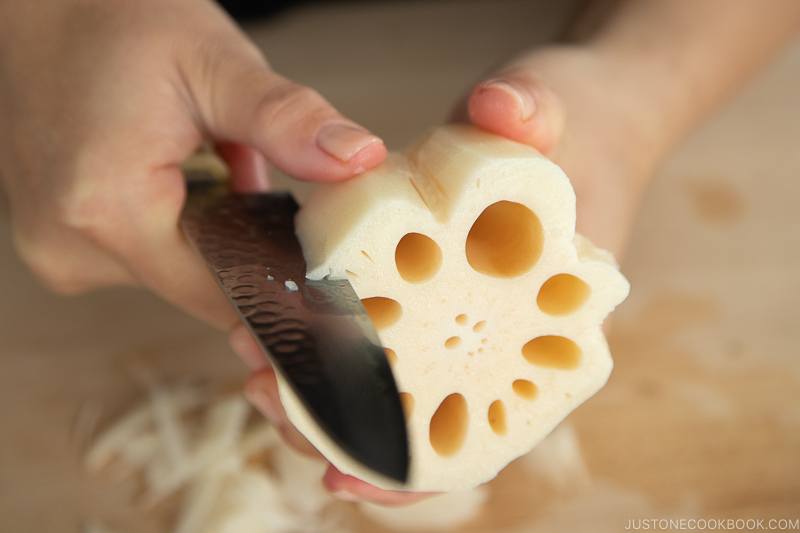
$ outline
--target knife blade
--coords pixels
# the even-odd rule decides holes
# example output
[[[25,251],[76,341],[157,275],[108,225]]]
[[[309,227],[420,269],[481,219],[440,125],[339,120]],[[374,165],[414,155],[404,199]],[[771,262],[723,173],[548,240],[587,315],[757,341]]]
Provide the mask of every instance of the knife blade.
[[[315,421],[340,449],[369,469],[402,483],[408,479],[409,449],[405,420],[396,384],[379,339],[360,300],[347,280],[308,280],[301,246],[295,234],[294,219],[298,206],[289,194],[233,194],[220,180],[195,172],[187,175],[187,199],[181,218],[181,226],[188,239],[204,259],[221,288],[263,350],[265,356],[293,390]]]

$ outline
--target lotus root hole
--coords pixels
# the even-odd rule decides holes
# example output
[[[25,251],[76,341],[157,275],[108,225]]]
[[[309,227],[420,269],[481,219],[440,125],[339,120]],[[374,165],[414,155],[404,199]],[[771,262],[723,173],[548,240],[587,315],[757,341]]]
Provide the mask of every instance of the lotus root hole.
[[[451,349],[455,348],[460,345],[461,342],[461,338],[457,336],[454,336],[449,338],[445,341],[444,345],[447,349]]]
[[[414,398],[412,394],[407,392],[400,392],[399,395],[400,400],[406,419],[410,418],[413,410],[414,404]]]
[[[522,379],[518,379],[512,382],[512,387],[513,391],[519,396],[524,399],[531,400],[535,398],[538,391],[536,385],[532,382],[528,380]]]
[[[466,400],[460,393],[454,393],[447,396],[441,403],[431,418],[429,428],[429,440],[434,450],[441,456],[452,456],[461,449],[467,432],[468,422],[468,412]]]
[[[494,277],[516,277],[529,271],[534,265],[541,254],[543,245],[543,234],[541,224],[537,216],[527,207],[518,203],[507,201],[499,201],[484,209],[473,224],[466,239],[466,254],[468,262],[475,271]]]
[[[487,415],[489,424],[494,432],[499,435],[505,435],[507,432],[505,406],[501,400],[495,400],[490,404]]]
[[[535,338],[524,345],[522,349],[522,354],[528,362],[539,366],[560,369],[573,369],[577,367],[580,361],[581,354],[581,350],[575,342],[563,336],[549,335]]]
[[[399,242],[395,251],[395,260],[397,269],[401,277],[408,282],[417,283],[428,280],[436,274],[442,264],[442,251],[436,242],[428,236],[418,233],[407,233]]]
[[[574,275],[562,273],[551,277],[541,286],[537,298],[537,304],[544,313],[551,315],[565,315],[573,312],[583,305],[590,295],[591,290],[588,284]]]
[[[382,297],[372,297],[361,300],[362,303],[374,326],[378,330],[386,328],[392,325],[398,321],[402,314],[402,307],[398,302],[390,298]]]

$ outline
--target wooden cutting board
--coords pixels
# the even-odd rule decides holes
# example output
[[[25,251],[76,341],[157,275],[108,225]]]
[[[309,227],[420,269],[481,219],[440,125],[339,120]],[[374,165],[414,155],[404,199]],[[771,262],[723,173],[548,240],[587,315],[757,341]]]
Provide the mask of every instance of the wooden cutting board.
[[[570,418],[581,448],[590,482],[557,486],[517,463],[490,484],[490,501],[477,520],[460,531],[496,531],[513,526],[519,531],[620,531],[631,517],[800,517],[800,209],[800,43],[791,48],[719,116],[694,135],[666,164],[646,195],[624,268],[634,288],[629,300],[615,315],[611,343],[617,366],[608,387]],[[164,376],[227,383],[239,381],[246,374],[226,346],[224,336],[182,315],[147,294],[133,290],[111,290],[75,298],[61,298],[43,291],[13,255],[5,209],[0,224],[0,429],[0,530],[12,532],[76,531],[85,516],[100,516],[131,531],[160,531],[158,516],[129,506],[129,490],[83,474],[79,462],[84,426],[91,415],[110,416],[141,394],[128,371],[133,360],[158,366]],[[401,146],[425,128],[443,120],[452,101],[483,72],[512,53],[551,35],[565,17],[566,7],[517,1],[492,2],[494,13],[487,18],[485,1],[326,6],[294,11],[277,20],[248,28],[280,72],[318,88],[345,112],[385,137],[391,146]],[[375,531],[377,526],[364,520],[362,530]]]

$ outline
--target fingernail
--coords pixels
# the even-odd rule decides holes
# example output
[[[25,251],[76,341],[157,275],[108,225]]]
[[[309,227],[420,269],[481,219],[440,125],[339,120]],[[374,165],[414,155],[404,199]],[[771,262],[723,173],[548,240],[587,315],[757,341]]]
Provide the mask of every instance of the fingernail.
[[[322,127],[318,132],[316,142],[318,147],[333,157],[342,162],[348,162],[357,154],[367,147],[373,144],[382,143],[380,139],[365,130],[354,125],[343,123],[331,123]]]
[[[481,91],[492,90],[500,91],[512,97],[517,103],[522,122],[529,120],[535,112],[536,106],[534,99],[528,91],[523,91],[509,82],[501,79],[492,79],[481,84]]]
[[[250,386],[250,387],[245,388],[245,395],[252,405],[256,407],[262,414],[272,422],[276,422],[280,418],[279,413],[276,408],[272,403],[270,397],[265,392],[258,388]]]
[[[332,496],[337,499],[348,502],[357,502],[361,500],[358,497],[349,492],[343,490],[333,491]]]

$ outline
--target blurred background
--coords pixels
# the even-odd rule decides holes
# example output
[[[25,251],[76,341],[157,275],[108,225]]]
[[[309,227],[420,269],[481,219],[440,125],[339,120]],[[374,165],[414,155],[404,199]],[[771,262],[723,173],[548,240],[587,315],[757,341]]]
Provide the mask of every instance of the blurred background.
[[[629,519],[645,517],[800,517],[800,213],[800,43],[789,48],[721,113],[690,137],[662,168],[646,194],[623,268],[633,287],[629,300],[614,314],[610,342],[616,366],[608,386],[570,417],[556,438],[565,441],[516,462],[486,487],[485,496],[471,501],[475,512],[452,531],[620,531]],[[87,446],[86,409],[103,421],[133,404],[144,394],[129,370],[133,362],[156,368],[164,380],[185,379],[231,388],[245,378],[245,370],[227,347],[225,337],[141,291],[109,290],[74,298],[57,297],[42,289],[14,255],[4,209],[0,222],[0,530],[12,532],[78,531],[89,517],[98,517],[121,531],[164,531],[171,512],[169,502],[152,509],[131,503],[134,487],[85,472],[81,458]],[[464,1],[315,3],[277,11],[267,19],[249,19],[245,27],[280,73],[317,89],[343,112],[384,138],[390,148],[399,149],[426,128],[445,120],[457,98],[493,66],[523,49],[557,36],[573,10],[570,2]],[[333,503],[348,509],[348,531],[394,531],[392,519],[380,521],[349,503]],[[415,531],[434,530],[424,524]]]

